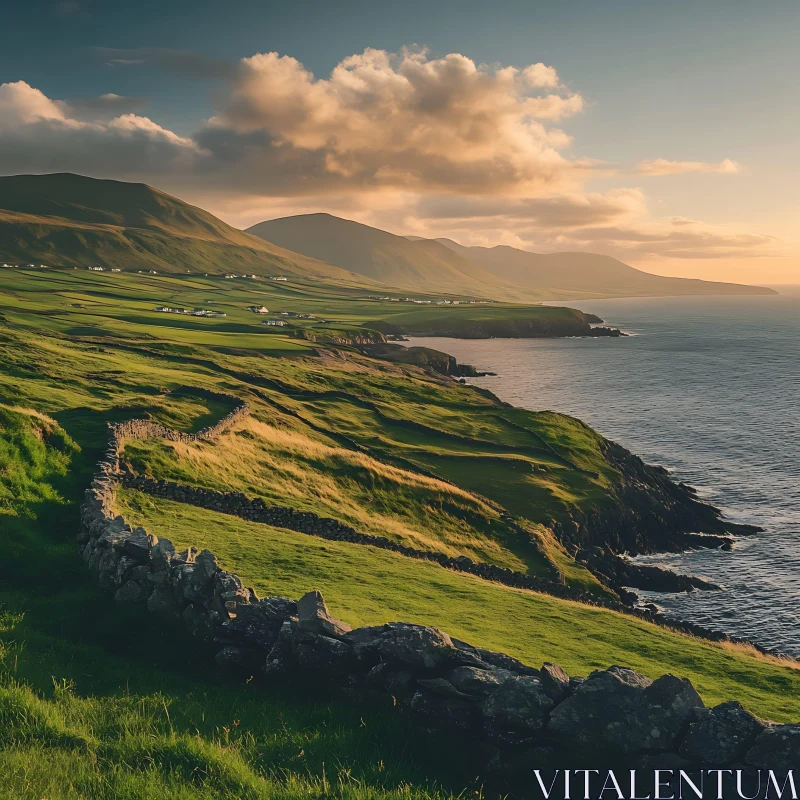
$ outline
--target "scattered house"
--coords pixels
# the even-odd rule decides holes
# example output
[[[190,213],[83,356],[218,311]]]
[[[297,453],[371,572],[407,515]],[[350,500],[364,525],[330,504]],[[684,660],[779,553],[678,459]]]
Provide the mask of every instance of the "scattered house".
[[[1,265],[3,269],[12,269],[17,268],[17,265],[10,265],[5,263]]]
[[[269,313],[269,309],[264,306],[249,306],[246,310],[259,314],[264,314]]]
[[[100,271],[100,272],[104,271],[104,268],[100,266],[90,266],[86,268],[90,271]]]
[[[283,320],[265,320],[262,324],[269,326],[275,326],[282,327],[287,325],[287,322]]]
[[[269,276],[269,280],[275,281],[284,282],[288,281],[288,278],[283,276]]]
[[[225,274],[224,277],[226,279],[234,279],[240,276],[237,275],[235,274]]]
[[[153,270],[151,270],[147,273],[153,275],[158,274],[157,271]]]
[[[172,313],[173,309],[169,307],[163,306],[159,307],[157,307],[153,310],[157,312],[168,313]]]
[[[300,314],[299,317],[301,319],[315,319],[315,315],[308,313],[303,313],[305,314]]]
[[[111,271],[113,273],[120,273],[121,271],[121,269],[117,268],[112,268]]]

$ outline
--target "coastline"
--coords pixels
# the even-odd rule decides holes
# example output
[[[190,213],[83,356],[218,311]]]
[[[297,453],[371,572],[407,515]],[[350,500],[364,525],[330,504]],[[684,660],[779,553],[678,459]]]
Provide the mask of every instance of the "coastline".
[[[702,496],[695,487],[674,477],[672,470],[646,462],[633,453],[603,436],[610,448],[627,462],[628,468],[622,473],[635,479],[638,469],[657,476],[663,487],[668,487],[683,496],[715,530],[704,532],[676,531],[675,538],[663,540],[658,545],[648,539],[635,548],[619,547],[624,543],[615,532],[619,522],[613,519],[595,520],[593,528],[610,534],[607,541],[583,550],[580,561],[636,608],[648,611],[659,624],[694,627],[698,624],[659,605],[659,597],[676,593],[717,591],[725,588],[696,575],[659,565],[657,556],[696,552],[700,549],[730,551],[735,549],[737,541],[764,531],[762,526],[732,521],[727,513]],[[698,625],[704,633],[751,645],[761,652],[781,657],[794,657],[780,649],[767,647],[749,638],[736,635],[722,625]],[[580,521],[573,531],[560,531],[560,538],[575,541],[575,532],[587,529],[586,521]],[[401,343],[408,349],[419,347],[418,340],[443,337],[414,336]],[[460,368],[473,371],[476,376],[497,376],[496,372],[478,371],[472,365],[459,364]],[[470,384],[466,377],[452,377],[486,392],[487,387]],[[643,598],[630,589],[641,590],[646,594]]]

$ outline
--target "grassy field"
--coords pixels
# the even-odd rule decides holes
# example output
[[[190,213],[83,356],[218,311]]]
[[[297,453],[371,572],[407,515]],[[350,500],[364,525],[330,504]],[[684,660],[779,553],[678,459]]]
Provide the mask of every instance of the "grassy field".
[[[139,613],[113,606],[92,583],[74,548],[78,501],[95,453],[80,449],[52,419],[0,407],[0,521],[4,551],[0,566],[0,771],[3,776],[2,796],[12,798],[100,798],[104,800],[154,798],[443,798],[471,782],[462,754],[442,743],[424,742],[401,721],[365,708],[347,708],[307,687],[291,685],[259,689],[218,679],[208,654],[167,630],[159,630]]]
[[[449,742],[431,741],[374,711],[350,710],[297,686],[259,691],[215,678],[207,655],[142,615],[117,608],[95,586],[75,552],[79,502],[106,440],[108,422],[144,416],[183,431],[195,431],[226,413],[227,405],[192,393],[192,386],[236,396],[252,405],[253,418],[218,441],[177,448],[158,442],[129,443],[125,454],[141,471],[194,484],[233,489],[347,521],[355,527],[421,547],[472,556],[536,573],[554,561],[570,582],[601,592],[600,584],[548,534],[550,521],[613,502],[618,472],[604,457],[601,437],[571,417],[509,408],[487,393],[408,366],[372,361],[350,348],[304,338],[303,326],[326,328],[315,319],[297,324],[297,330],[271,332],[244,308],[253,303],[311,313],[332,320],[329,329],[353,330],[383,304],[387,313],[398,305],[367,300],[350,289],[180,276],[6,270],[0,273],[0,536],[0,766],[7,795],[17,798],[264,797],[441,797],[470,785],[469,753]],[[393,619],[430,622],[471,641],[518,654],[535,664],[553,658],[574,674],[619,661],[654,675],[670,670],[692,678],[709,702],[735,697],[757,712],[778,719],[797,718],[798,672],[767,658],[694,640],[615,614],[489,584],[382,551],[325,542],[127,493],[121,501],[159,535],[214,548],[223,560],[266,592],[296,596],[310,588],[322,589],[335,612],[352,623]],[[183,318],[151,311],[161,304],[222,308],[225,320]],[[524,545],[501,518],[501,509],[509,509],[538,545]]]
[[[800,715],[800,671],[739,648],[709,643],[609,611],[499,585],[375,548],[323,540],[144,495],[133,490],[121,490],[118,509],[128,519],[154,532],[163,531],[178,547],[208,548],[220,557],[222,564],[239,575],[262,594],[296,598],[313,588],[322,591],[333,613],[354,626],[401,620],[436,626],[473,644],[509,653],[536,667],[549,660],[561,664],[570,674],[585,675],[594,669],[620,663],[655,678],[667,671],[691,679],[709,705],[736,698],[754,712],[773,719],[796,720]]]

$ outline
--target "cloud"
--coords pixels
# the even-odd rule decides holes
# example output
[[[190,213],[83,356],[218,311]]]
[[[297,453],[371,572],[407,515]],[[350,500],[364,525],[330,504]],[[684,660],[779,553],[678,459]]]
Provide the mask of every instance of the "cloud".
[[[341,61],[327,78],[317,78],[295,58],[264,52],[242,60],[221,108],[197,139],[229,163],[235,160],[245,163],[242,173],[264,182],[278,175],[277,191],[292,191],[279,181],[285,166],[304,166],[297,189],[369,191],[384,188],[423,191],[507,192],[522,193],[568,183],[573,172],[588,166],[571,162],[561,153],[571,142],[570,137],[552,123],[579,112],[584,104],[580,95],[560,88],[556,71],[539,63],[525,69],[479,65],[459,53],[431,59],[426,51],[406,50],[395,54],[371,48]]]
[[[515,228],[522,226],[532,226],[557,229],[570,229],[596,225],[640,215],[646,211],[646,199],[641,190],[636,188],[620,188],[604,193],[567,193],[535,198],[516,198],[434,197],[422,199],[416,210],[417,216],[454,223],[477,224],[484,226]]]
[[[651,177],[659,176],[700,173],[735,174],[740,171],[740,164],[730,159],[725,159],[719,162],[681,161],[671,161],[659,158],[640,162],[636,167],[638,174]]]
[[[88,98],[53,99],[23,81],[0,84],[0,173],[68,171],[146,181],[219,211],[232,223],[243,225],[286,214],[328,211],[397,232],[432,237],[447,236],[469,244],[507,244],[536,251],[591,250],[634,261],[654,257],[684,259],[765,255],[776,244],[771,237],[717,228],[683,217],[653,219],[643,190],[624,186],[603,192],[587,191],[584,184],[592,176],[612,177],[602,162],[571,154],[572,139],[560,125],[583,108],[583,97],[563,85],[555,68],[538,62],[522,67],[479,64],[457,52],[434,58],[425,50],[404,49],[398,53],[372,49],[346,57],[326,77],[315,77],[297,58],[262,52],[234,64],[187,51],[141,48],[132,50],[99,49],[107,63],[117,66],[154,66],[194,78],[224,81],[214,96],[215,114],[192,135],[180,135],[143,115],[147,99],[110,93]],[[655,159],[636,166],[642,176],[737,171],[739,166],[729,159],[716,164]]]
[[[74,171],[98,175],[140,176],[190,171],[195,162],[203,156],[201,149],[190,139],[181,137],[150,120],[132,113],[124,113],[105,121],[79,119],[72,111],[70,104],[52,100],[25,82],[0,84],[0,172],[9,173],[59,171]],[[114,105],[118,101],[107,97],[105,102]]]

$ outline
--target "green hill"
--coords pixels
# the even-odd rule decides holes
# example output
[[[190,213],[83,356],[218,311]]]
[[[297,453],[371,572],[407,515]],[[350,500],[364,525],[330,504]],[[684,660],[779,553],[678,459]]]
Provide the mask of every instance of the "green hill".
[[[485,247],[466,247],[448,239],[433,240],[465,259],[469,259],[499,279],[516,283],[530,290],[552,291],[557,298],[579,298],[591,295],[604,296],[753,295],[776,294],[773,290],[764,287],[653,275],[634,268],[610,256],[583,252],[567,252],[544,254],[534,253],[507,246]]]
[[[287,217],[263,222],[246,229],[251,233],[277,245],[332,264],[405,291],[436,292],[517,301],[540,299],[546,295],[525,288],[492,274],[471,260],[432,240],[413,241],[360,223],[321,213]]]
[[[98,265],[127,270],[155,270],[159,272],[205,272],[217,274],[233,271],[244,271],[260,275],[285,275],[322,278],[327,282],[368,286],[371,282],[344,270],[286,250],[230,226],[203,210],[144,184],[96,179],[66,173],[0,177],[0,261],[15,263],[31,262],[79,268]]]

